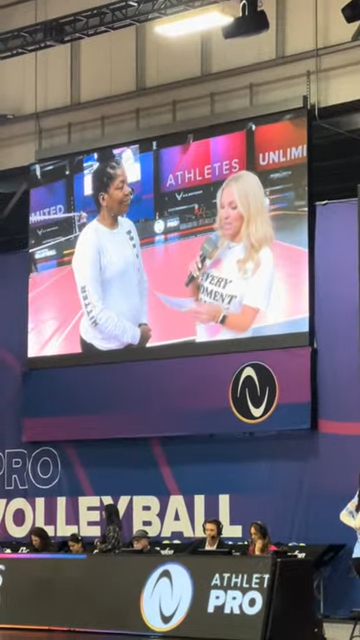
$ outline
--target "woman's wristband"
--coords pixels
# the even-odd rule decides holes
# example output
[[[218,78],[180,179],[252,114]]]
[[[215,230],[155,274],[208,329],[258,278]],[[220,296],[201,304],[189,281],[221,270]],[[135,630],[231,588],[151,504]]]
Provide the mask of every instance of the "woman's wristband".
[[[226,321],[228,316],[223,312],[222,311],[217,321],[217,323],[223,326],[224,325]]]

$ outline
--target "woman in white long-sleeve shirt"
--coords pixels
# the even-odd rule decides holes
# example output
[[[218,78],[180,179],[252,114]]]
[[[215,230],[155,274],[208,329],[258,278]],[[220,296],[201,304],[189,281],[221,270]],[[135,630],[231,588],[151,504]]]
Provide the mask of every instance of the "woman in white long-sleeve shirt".
[[[360,578],[360,490],[359,490],[352,501],[346,506],[340,514],[340,520],[346,525],[350,527],[355,530],[357,536],[357,540],[353,550],[352,559],[353,557],[353,565],[355,570]]]
[[[122,349],[131,346],[146,346],[151,337],[151,331],[147,323],[147,279],[144,271],[138,234],[133,223],[125,217],[131,202],[132,191],[128,184],[124,168],[117,160],[98,164],[92,175],[92,187],[93,197],[99,213],[96,219],[85,227],[78,239],[72,265],[78,290],[84,313],[80,326],[81,351],[88,352]]]

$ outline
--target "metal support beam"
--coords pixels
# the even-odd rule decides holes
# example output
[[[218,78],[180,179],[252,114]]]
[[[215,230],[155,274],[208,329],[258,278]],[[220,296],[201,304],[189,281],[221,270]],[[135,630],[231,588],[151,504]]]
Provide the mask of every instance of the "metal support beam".
[[[220,0],[123,0],[119,2],[114,2],[79,12],[0,33],[0,61],[74,42],[106,33],[116,31],[134,25],[138,25],[164,17],[167,17],[209,6],[219,4]]]
[[[207,76],[211,74],[212,70],[212,62],[211,58],[212,54],[211,37],[209,33],[203,33],[201,36],[201,76]]]
[[[70,46],[70,104],[73,105],[79,104],[81,101],[81,62],[80,57],[81,53],[80,42],[73,42]]]
[[[136,90],[138,91],[146,89],[146,74],[147,64],[146,55],[146,32],[145,27],[140,27],[135,30],[136,44]]]
[[[276,0],[276,58],[282,58],[286,55],[285,38],[285,32],[286,10],[286,0]]]

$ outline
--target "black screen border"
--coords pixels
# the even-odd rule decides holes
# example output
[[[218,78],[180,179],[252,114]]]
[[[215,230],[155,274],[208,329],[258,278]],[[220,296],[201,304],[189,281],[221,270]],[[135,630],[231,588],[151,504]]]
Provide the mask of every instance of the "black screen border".
[[[304,105],[300,108],[274,112],[264,115],[197,128],[192,132],[185,125],[183,131],[157,137],[156,140],[149,138],[124,141],[69,154],[56,155],[31,164],[30,171],[37,165],[66,160],[70,161],[76,157],[89,155],[98,151],[115,149],[119,146],[139,145],[141,151],[156,142],[156,150],[183,144],[191,135],[194,141],[229,134],[238,131],[246,131],[256,122],[256,127],[281,121],[285,118],[291,119],[304,118],[307,123],[307,186],[308,190],[307,205],[309,259],[308,264],[309,294],[308,300],[309,308],[309,330],[305,332],[224,340],[200,342],[192,341],[126,350],[105,351],[88,355],[83,353],[39,356],[27,356],[27,370],[50,369],[77,366],[120,363],[125,362],[161,360],[239,353],[244,353],[284,349],[309,347],[313,345],[314,335],[314,265],[313,252],[315,237],[315,228],[311,195],[311,169],[310,165],[311,145],[311,111]]]

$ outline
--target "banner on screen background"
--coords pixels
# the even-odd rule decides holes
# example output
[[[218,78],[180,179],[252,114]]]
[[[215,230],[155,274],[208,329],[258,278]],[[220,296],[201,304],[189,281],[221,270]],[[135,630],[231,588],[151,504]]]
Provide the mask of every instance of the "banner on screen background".
[[[39,222],[43,219],[52,218],[63,215],[67,212],[66,180],[62,180],[37,187],[30,190],[30,224]]]
[[[100,495],[63,495],[75,490],[73,477],[77,470],[70,466],[66,455],[60,451],[48,446],[40,447],[27,452],[22,449],[7,450],[0,452],[6,460],[6,470],[0,481],[4,498],[0,498],[0,540],[29,540],[30,532],[34,526],[45,527],[51,537],[55,539],[67,538],[72,533],[76,533],[87,539],[96,539],[101,535],[103,527],[103,511],[106,504],[113,503],[117,505],[122,521],[124,540],[130,540],[134,531],[145,528],[153,539],[190,539],[203,536],[202,524],[207,517],[218,517],[223,525],[223,535],[230,540],[234,539],[239,540],[246,534],[247,523],[239,515],[239,497],[227,494],[209,495],[204,494],[167,496],[150,494],[146,495],[118,495],[111,491],[110,487],[118,484],[116,473],[111,473],[107,483],[107,489]],[[38,481],[39,475],[31,476],[32,472],[38,473],[39,467],[45,469],[48,460],[52,463],[51,471],[48,478]],[[40,494],[45,492],[52,493],[50,497],[30,497],[30,493]],[[15,490],[18,482],[22,485],[21,493],[27,497],[19,497],[19,489]],[[90,470],[84,469],[85,475]],[[29,463],[29,471],[25,468]]]
[[[310,366],[311,351],[308,347],[252,353],[232,354],[170,360],[145,361],[140,365],[136,362],[65,369],[35,370],[26,373],[24,389],[24,437],[27,441],[40,440],[45,441],[183,435],[236,434],[251,432],[268,432],[310,428],[311,400]],[[66,389],[66,394],[59,393],[59,389]]]
[[[242,131],[193,142],[178,146],[161,149],[159,153],[160,188],[161,192],[169,192],[179,189],[185,189],[224,180],[230,176],[246,168],[246,131]]]
[[[307,121],[303,118],[288,120],[256,127],[254,132],[255,150],[255,167],[256,171],[262,171],[297,165],[306,163],[307,159]]]

